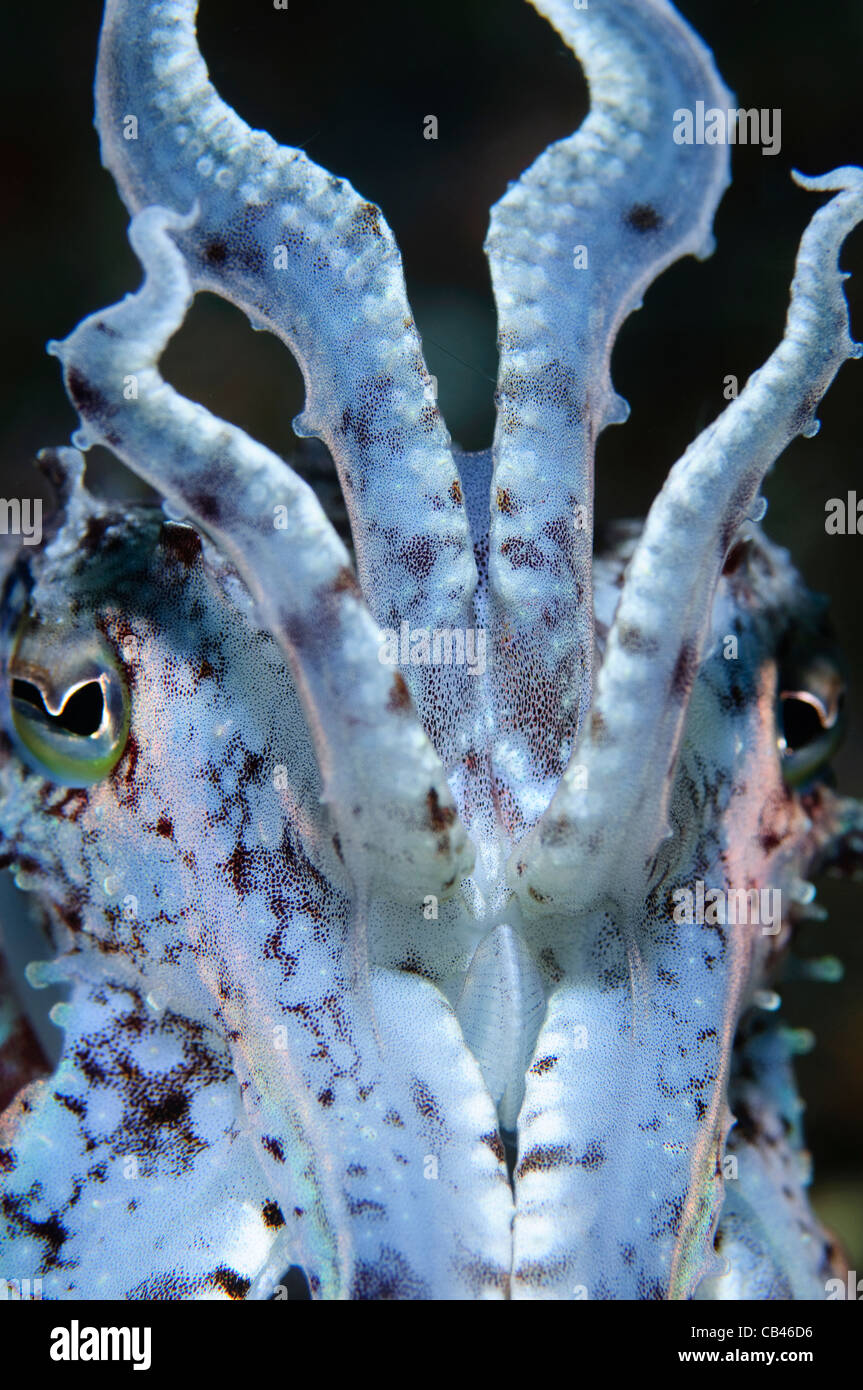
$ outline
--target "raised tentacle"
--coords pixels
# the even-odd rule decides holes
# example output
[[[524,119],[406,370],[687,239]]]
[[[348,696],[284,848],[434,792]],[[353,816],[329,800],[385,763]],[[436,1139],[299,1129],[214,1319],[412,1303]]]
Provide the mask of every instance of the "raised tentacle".
[[[607,424],[626,419],[627,407],[612,389],[608,365],[618,329],[656,276],[683,254],[710,254],[712,218],[729,180],[728,147],[721,145],[677,145],[673,139],[676,108],[693,108],[697,100],[727,108],[731,101],[707,50],[666,0],[632,0],[576,8],[565,0],[532,0],[579,56],[591,89],[591,113],[577,133],[547,149],[493,208],[486,246],[499,316],[500,363],[491,506],[490,586],[493,604],[493,643],[500,703],[497,763],[501,777],[527,763],[532,772],[531,801],[522,800],[523,820],[530,824],[538,814],[536,784],[549,790],[565,766],[578,728],[590,704],[593,625],[591,566],[593,532],[593,457],[597,436]]]
[[[624,870],[633,884],[643,883],[662,839],[668,834],[668,803],[684,720],[710,622],[714,594],[730,545],[753,508],[766,473],[794,436],[815,433],[814,411],[843,362],[863,352],[849,337],[847,307],[837,260],[844,239],[863,218],[863,169],[848,167],[816,179],[797,179],[811,191],[841,191],[814,216],[801,241],[783,341],[739,395],[676,463],[650,512],[628,570],[600,672],[592,714],[552,803],[511,864],[513,885],[523,894],[540,893],[548,908],[589,904],[611,878],[619,883]]]
[[[308,396],[297,429],[325,440],[339,471],[352,525],[360,584],[377,622],[397,630],[402,620],[426,627],[467,627],[476,574],[458,478],[445,425],[438,411],[405,291],[400,254],[378,209],[294,148],[279,146],[266,132],[252,131],[214,91],[196,42],[196,0],[109,0],[102,29],[97,82],[97,121],[104,158],[131,213],[157,203],[186,213],[197,201],[201,215],[178,234],[195,289],[211,289],[241,307],[256,326],[269,328],[292,349],[302,370]],[[468,718],[473,692],[465,675],[459,699],[446,711],[439,697],[439,673],[432,666],[413,666],[405,670],[425,725],[448,763],[458,755],[460,723]]]
[[[416,898],[418,882],[425,892],[448,892],[470,866],[470,852],[437,755],[412,717],[405,683],[379,662],[380,635],[363,602],[345,550],[312,492],[283,462],[246,435],[183,398],[160,378],[156,365],[165,344],[183,320],[192,292],[182,255],[167,233],[180,219],[159,207],[139,213],[130,229],[131,240],[147,272],[142,289],[113,308],[85,319],[63,343],[50,345],[63,364],[67,389],[85,425],[75,439],[82,447],[103,442],[213,538],[238,567],[270,630],[290,661],[314,739],[336,835],[336,846],[360,895],[372,890]],[[271,577],[281,577],[276,592]]]

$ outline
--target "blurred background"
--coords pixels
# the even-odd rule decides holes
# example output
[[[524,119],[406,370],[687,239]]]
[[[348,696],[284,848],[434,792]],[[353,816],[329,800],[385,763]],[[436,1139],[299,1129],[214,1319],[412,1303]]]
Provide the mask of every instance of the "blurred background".
[[[490,206],[549,142],[573,132],[587,112],[587,90],[576,61],[551,29],[523,0],[438,0],[430,6],[380,0],[360,5],[290,0],[288,10],[274,10],[271,0],[202,0],[201,45],[218,89],[249,123],[306,152],[381,206],[403,253],[409,294],[451,433],[465,449],[491,443],[496,362],[494,310],[482,247]],[[782,110],[782,148],[775,158],[743,146],[734,153],[734,180],[716,219],[717,251],[705,264],[689,259],[666,272],[622,331],[612,362],[615,386],[632,404],[631,420],[603,434],[596,454],[598,519],[643,515],[676,457],[722,407],[723,379],[733,373],[742,383],[773,349],[781,333],[798,239],[818,200],[791,184],[791,168],[814,174],[863,159],[860,89],[863,13],[858,0],[682,0],[678,7],[713,49],[720,72],[743,106]],[[101,166],[92,118],[92,89],[101,0],[76,0],[70,5],[8,7],[0,89],[5,313],[2,321],[0,494],[45,497],[45,485],[31,463],[37,448],[66,441],[76,422],[44,344],[137,285],[140,272],[125,240],[126,214]],[[804,929],[801,954],[840,956],[847,970],[840,985],[796,984],[783,990],[786,1021],[814,1029],[819,1045],[798,1066],[815,1169],[814,1203],[863,1271],[863,1055],[861,886],[826,879],[818,888],[830,920]],[[833,619],[851,669],[849,736],[835,763],[839,789],[863,796],[863,536],[826,536],[825,501],[863,487],[863,367],[848,364],[825,399],[820,436],[791,446],[768,483],[768,533],[790,549],[811,587],[831,595]],[[239,312],[211,296],[201,296],[161,365],[172,384],[288,457],[297,448],[290,422],[303,403],[300,372],[275,338],[252,332]],[[863,233],[858,228],[843,256],[856,336],[863,337]],[[140,484],[94,450],[88,476],[102,491],[140,496]],[[438,141],[423,139],[424,117],[438,116]]]

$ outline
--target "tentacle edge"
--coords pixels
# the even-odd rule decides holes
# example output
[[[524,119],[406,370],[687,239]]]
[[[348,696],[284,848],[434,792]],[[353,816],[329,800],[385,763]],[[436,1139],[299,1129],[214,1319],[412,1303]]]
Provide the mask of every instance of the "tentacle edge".
[[[539,887],[549,907],[589,902],[614,864],[630,863],[634,878],[642,878],[668,828],[667,807],[684,718],[697,671],[721,569],[736,532],[751,511],[766,473],[795,435],[812,435],[815,409],[844,361],[863,355],[863,347],[852,342],[838,256],[845,238],[863,219],[863,170],[849,166],[815,180],[797,180],[816,191],[839,191],[813,217],[801,240],[784,337],[764,366],[754,373],[741,393],[695,441],[675,465],[651,509],[626,576],[599,677],[593,713],[548,812],[510,862],[511,882],[521,895]],[[649,762],[640,755],[646,745],[653,750]],[[632,777],[633,767],[646,769],[642,777]]]
[[[101,35],[96,90],[96,120],[104,160],[131,214],[154,203],[185,210],[197,199],[201,217],[177,233],[195,289],[207,288],[241,307],[254,325],[274,332],[295,353],[306,383],[306,405],[294,427],[324,440],[338,469],[352,525],[360,585],[377,622],[397,629],[402,618],[428,626],[467,627],[477,572],[449,436],[437,407],[406,292],[400,253],[379,209],[295,148],[279,146],[265,131],[254,131],[216,94],[198,48],[195,26],[197,0],[108,0]],[[433,671],[409,666],[404,672],[424,721],[448,762],[458,741],[457,728],[440,728]],[[475,692],[465,679],[459,704],[468,707]],[[128,115],[136,119],[135,138],[129,138]]]
[[[237,566],[295,674],[321,764],[325,792],[339,836],[339,848],[361,892],[374,888],[415,896],[417,880],[447,892],[470,866],[471,856],[439,759],[410,712],[403,684],[378,659],[381,637],[361,598],[345,550],[312,492],[281,460],[237,429],[180,396],[158,374],[156,363],[166,343],[182,321],[192,293],[182,254],[167,232],[189,221],[161,208],[149,208],[133,219],[129,235],[147,273],[142,289],[118,305],[85,319],[64,342],[48,347],[61,360],[68,392],[85,424],[74,440],[81,448],[103,442],[213,538]],[[353,814],[358,795],[364,803],[364,816]]]
[[[680,146],[673,141],[674,112],[697,101],[728,106],[732,101],[705,46],[665,0],[631,0],[576,9],[562,0],[535,0],[535,8],[556,27],[587,72],[592,110],[576,134],[549,147],[493,207],[486,247],[499,314],[500,367],[491,502],[490,580],[495,658],[503,685],[499,760],[512,740],[525,744],[537,777],[550,786],[565,766],[575,734],[591,702],[593,634],[592,578],[593,460],[596,438],[607,424],[625,419],[629,410],[610,385],[610,357],[619,328],[654,279],[682,255],[710,253],[714,212],[730,180],[728,148],[720,145]],[[548,712],[541,722],[534,716],[537,704]]]

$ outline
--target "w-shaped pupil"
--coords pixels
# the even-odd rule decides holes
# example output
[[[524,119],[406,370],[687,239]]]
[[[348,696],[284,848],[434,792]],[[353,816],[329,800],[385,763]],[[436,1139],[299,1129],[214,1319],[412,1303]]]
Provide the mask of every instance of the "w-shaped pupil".
[[[824,733],[823,723],[816,708],[808,702],[792,698],[784,699],[782,708],[783,730],[787,748],[791,751],[799,750],[811,744]]]
[[[64,732],[83,737],[93,736],[102,725],[104,714],[104,696],[99,681],[88,682],[68,697],[59,715],[54,716],[46,709],[42,695],[37,686],[25,680],[15,679],[12,684],[12,698],[29,704],[46,723]]]

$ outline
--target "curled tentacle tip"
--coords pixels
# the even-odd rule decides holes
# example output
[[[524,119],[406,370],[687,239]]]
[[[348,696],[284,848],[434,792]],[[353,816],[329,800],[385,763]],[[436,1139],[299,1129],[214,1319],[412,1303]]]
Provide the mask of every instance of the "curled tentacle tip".
[[[801,187],[812,192],[838,192],[863,190],[863,169],[854,165],[840,167],[821,176],[807,176],[796,170],[792,170],[792,179]]]

